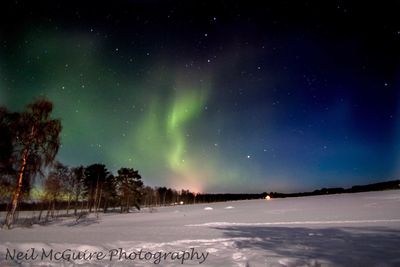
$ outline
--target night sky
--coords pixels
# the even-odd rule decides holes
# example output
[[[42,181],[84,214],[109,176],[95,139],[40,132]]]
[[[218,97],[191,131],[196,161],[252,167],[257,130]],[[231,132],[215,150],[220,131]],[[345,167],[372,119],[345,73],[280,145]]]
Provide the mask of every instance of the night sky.
[[[275,1],[262,5],[255,1],[132,1],[0,1],[0,104],[16,112],[40,96],[45,96],[55,103],[54,117],[62,119],[62,146],[58,155],[60,161],[70,166],[104,163],[114,173],[121,167],[132,167],[139,170],[148,185],[190,189],[199,192],[254,192],[273,191],[290,192],[384,181],[400,177],[400,1],[351,2],[343,1]]]

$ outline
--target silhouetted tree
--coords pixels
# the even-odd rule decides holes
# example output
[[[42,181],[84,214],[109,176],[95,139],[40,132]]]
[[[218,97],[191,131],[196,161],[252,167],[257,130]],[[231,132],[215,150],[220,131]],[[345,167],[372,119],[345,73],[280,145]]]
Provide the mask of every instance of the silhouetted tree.
[[[121,203],[121,212],[129,212],[130,206],[133,205],[140,210],[140,203],[142,194],[141,190],[143,186],[143,182],[141,181],[141,177],[138,172],[131,168],[121,168],[118,172],[118,176],[116,176],[117,188],[120,197]]]
[[[0,181],[0,203],[9,203],[11,198],[14,187],[13,182],[12,184],[12,179],[14,179],[15,178],[8,175],[2,175]],[[8,206],[7,209],[5,210],[8,210]]]
[[[58,193],[60,194],[59,199],[65,201],[65,197],[67,200],[67,215],[69,212],[70,204],[71,202],[74,184],[74,178],[72,174],[70,169],[65,165],[59,162],[55,162],[49,174],[52,178],[53,179],[58,179],[61,187],[61,189]]]
[[[85,193],[88,198],[88,208],[90,213],[94,207],[96,214],[99,207],[103,192],[103,186],[109,173],[104,164],[94,164],[85,168],[85,178],[84,183]]]
[[[82,165],[78,167],[72,168],[71,172],[72,176],[73,185],[73,189],[72,193],[74,197],[74,214],[76,217],[77,213],[77,208],[79,200],[83,193],[85,177],[85,169]]]
[[[9,203],[12,195],[13,189],[13,182],[15,179],[16,172],[13,168],[12,162],[13,142],[13,136],[11,130],[11,125],[14,121],[14,118],[19,115],[15,113],[9,113],[7,109],[3,107],[0,107],[0,203]],[[7,210],[9,209],[7,205]]]
[[[194,193],[193,193],[188,190],[182,190],[180,195],[181,201],[182,201],[186,204],[192,204],[194,203],[194,199],[195,197]]]
[[[175,201],[173,199],[173,190],[170,188],[168,188],[165,193],[165,202],[169,204],[173,204]]]
[[[54,217],[54,215],[56,203],[61,197],[61,193],[63,188],[62,181],[59,177],[56,169],[55,171],[50,172],[46,179],[44,180],[44,184],[45,198],[48,202],[48,209],[46,217],[46,221],[47,220],[49,216]]]
[[[19,114],[13,113],[8,112],[6,108],[0,106],[0,178],[11,174],[15,174],[15,170],[13,168],[12,161],[13,147],[13,143],[14,137],[12,131],[12,126],[18,118]]]
[[[160,206],[161,204],[161,202],[163,206],[164,205],[166,204],[166,196],[167,188],[165,187],[161,187],[157,188],[157,189],[159,200]]]
[[[150,207],[156,204],[157,198],[156,200],[157,196],[156,192],[152,187],[146,186],[142,189],[144,201],[144,206],[146,206]]]
[[[114,206],[117,198],[116,185],[116,181],[115,177],[111,174],[109,174],[106,178],[104,183],[103,190],[103,211],[106,212],[107,212],[107,210],[110,206]]]
[[[27,111],[18,114],[14,114],[9,123],[9,130],[12,137],[12,154],[11,158],[13,169],[16,170],[16,183],[11,202],[11,206],[7,214],[5,222],[5,226],[10,228],[14,220],[15,214],[21,194],[30,184],[30,179],[37,174],[42,174],[42,168],[52,163],[58,151],[60,143],[59,135],[61,131],[61,124],[59,120],[55,120],[50,118],[51,113],[53,109],[53,104],[49,101],[45,99],[40,99],[27,106]]]

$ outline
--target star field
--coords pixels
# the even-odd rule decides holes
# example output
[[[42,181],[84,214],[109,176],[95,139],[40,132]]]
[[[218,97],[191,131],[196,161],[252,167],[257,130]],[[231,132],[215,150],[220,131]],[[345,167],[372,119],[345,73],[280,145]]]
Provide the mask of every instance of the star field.
[[[278,191],[289,192],[383,181],[397,178],[400,172],[399,141],[400,24],[397,17],[398,3],[361,4],[333,1],[284,2],[273,4],[252,4],[245,1],[202,1],[194,2],[168,1],[124,1],[109,3],[67,1],[55,2],[4,1],[0,5],[0,104],[18,111],[37,97],[45,96],[55,103],[54,117],[62,119],[62,146],[58,155],[59,160],[71,166],[103,163],[114,172],[122,166],[138,168],[146,184],[189,189],[200,192],[249,192]]]

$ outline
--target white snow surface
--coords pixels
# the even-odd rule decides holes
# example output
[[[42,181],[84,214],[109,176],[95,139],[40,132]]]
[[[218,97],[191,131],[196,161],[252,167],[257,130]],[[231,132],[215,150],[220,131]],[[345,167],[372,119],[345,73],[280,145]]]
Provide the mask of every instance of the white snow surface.
[[[48,225],[34,225],[30,227],[17,227],[11,230],[0,230],[0,266],[191,266],[360,266],[400,266],[400,190],[391,191],[292,198],[265,200],[255,200],[162,207],[152,211],[144,209],[140,212],[125,214],[109,213],[100,215],[99,219],[92,215],[77,222],[72,218],[59,220]],[[120,250],[129,253],[135,252],[168,253],[178,253],[179,257],[161,259],[159,263],[154,263],[155,258],[147,259],[143,258],[127,259],[109,258],[110,252]],[[58,259],[47,257],[40,259],[42,251],[56,253],[83,252],[101,252],[108,257],[101,259]],[[18,259],[9,257],[14,252],[39,255],[37,259],[28,258]],[[194,258],[183,259],[183,251],[189,253],[198,252]],[[204,258],[196,257],[201,254]]]

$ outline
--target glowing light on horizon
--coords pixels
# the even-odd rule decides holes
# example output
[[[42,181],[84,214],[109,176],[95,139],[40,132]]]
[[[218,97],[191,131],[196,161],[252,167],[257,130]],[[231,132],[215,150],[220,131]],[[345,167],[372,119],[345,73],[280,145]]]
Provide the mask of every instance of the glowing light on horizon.
[[[170,142],[171,151],[167,159],[169,167],[180,177],[179,181],[176,181],[178,185],[185,185],[192,190],[198,190],[200,187],[199,182],[193,174],[194,171],[191,165],[190,158],[186,159],[188,152],[186,127],[188,123],[201,113],[205,98],[201,90],[186,90],[178,92],[178,94],[167,116],[167,135]]]

